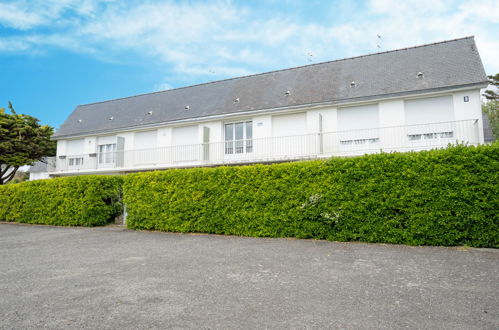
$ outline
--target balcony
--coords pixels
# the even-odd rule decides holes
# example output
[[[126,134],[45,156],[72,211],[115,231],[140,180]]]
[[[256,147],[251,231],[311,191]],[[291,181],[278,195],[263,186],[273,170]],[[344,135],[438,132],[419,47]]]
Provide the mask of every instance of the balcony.
[[[292,136],[260,138],[248,140],[243,140],[163,147],[138,150],[129,150],[80,155],[70,155],[57,158],[56,169],[50,174],[97,173],[122,172],[170,168],[272,162],[340,156],[354,156],[370,153],[401,151],[415,151],[446,147],[450,144],[463,143],[474,145],[480,144],[480,138],[478,120],[465,120],[418,125],[389,127],[344,131],[318,133]]]

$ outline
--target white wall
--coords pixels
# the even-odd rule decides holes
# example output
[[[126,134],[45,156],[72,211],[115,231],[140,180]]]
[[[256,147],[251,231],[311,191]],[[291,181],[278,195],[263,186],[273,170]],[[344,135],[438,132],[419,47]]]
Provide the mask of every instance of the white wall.
[[[332,154],[338,150],[338,134],[336,133],[338,129],[337,116],[338,110],[334,106],[320,109],[307,111],[307,130],[309,134],[316,133],[322,133],[317,136],[317,140],[311,140],[312,148],[316,149],[318,154]]]
[[[96,153],[97,151],[97,138],[94,136],[90,136],[92,137],[85,137],[84,142],[84,153],[87,154]]]
[[[411,125],[431,123],[448,122],[454,120],[454,113],[453,98],[450,94],[449,96],[443,96],[427,98],[421,98],[409,100],[406,100],[404,104],[405,110],[405,121],[406,125]]]
[[[270,152],[272,155],[276,155],[280,157],[291,158],[297,155],[303,155],[309,150],[315,150],[318,142],[315,136],[307,135],[307,113],[305,112],[281,115],[276,115],[272,117],[272,132],[273,140],[265,143],[268,145],[271,141],[272,149]]]
[[[147,131],[143,131],[135,132],[133,139],[133,147],[132,151],[128,151],[125,155],[125,164],[130,164],[152,165],[166,161],[167,160],[160,157],[164,157],[162,150],[156,150],[158,141],[158,130],[149,130]]]
[[[447,138],[449,142],[454,141],[457,134],[457,128],[454,122],[455,118],[453,100],[452,95],[446,95],[437,97],[421,98],[404,101],[405,111],[405,122],[407,126],[406,131],[407,137],[405,137],[405,143],[432,144],[436,140],[433,138],[428,139],[424,136],[432,136],[428,134],[437,133],[440,137],[449,134]],[[406,141],[408,137],[414,138],[414,142]]]
[[[157,147],[158,135],[158,131],[156,130],[149,130],[151,131],[146,131],[136,132],[134,136],[134,150],[139,150],[155,148]]]
[[[199,134],[198,129],[199,131],[198,125],[190,125],[192,126],[174,127],[172,133],[172,146],[190,145],[199,143]]]
[[[383,101],[378,104],[379,114],[379,126],[386,128],[379,130],[380,146],[384,151],[389,152],[396,150],[402,146],[407,139],[406,132],[403,126],[405,125],[405,120],[404,101],[399,99],[395,100],[391,100]]]
[[[402,100],[389,100],[385,101],[379,102],[378,106],[379,112],[379,127],[384,127],[401,126],[405,124],[404,101]]]
[[[97,137],[97,144],[100,145],[111,144],[115,144],[117,140],[117,136],[115,135],[109,135],[105,136],[101,136]]]
[[[61,156],[66,155],[67,151],[67,140],[58,140],[57,143],[56,155],[59,156]]]
[[[201,160],[202,156],[202,148],[199,133],[199,125],[190,125],[192,126],[174,127],[172,131],[172,140],[171,140],[173,148],[171,150],[171,160],[173,163],[184,162],[191,162]]]
[[[81,155],[85,154],[85,139],[81,138],[83,139],[80,139],[68,140],[66,144],[66,151],[67,155]]]
[[[279,115],[274,115],[272,118],[272,137],[278,137],[308,134],[307,133],[307,112],[302,112],[300,113],[289,114]]]
[[[476,119],[481,118],[481,109],[480,90],[475,90],[473,91],[469,91],[457,92],[453,94],[453,102],[455,111],[454,114],[456,120],[461,120]],[[468,102],[463,101],[466,95],[468,98]]]
[[[367,129],[379,127],[379,121],[378,102],[373,104],[369,104],[349,107],[343,107],[338,109],[338,130],[342,131],[347,130]]]
[[[272,136],[272,116],[270,115],[258,115],[260,116],[255,116],[253,119],[253,135],[254,139],[258,139],[270,137]]]
[[[338,132],[339,146],[340,150],[354,149],[356,150],[360,149],[364,150],[373,148],[377,148],[380,140],[379,121],[379,114],[378,103],[368,104],[351,107],[345,107],[339,108],[337,114]]]
[[[483,129],[482,112],[481,108],[480,91],[478,90],[471,91],[457,92],[453,94],[453,100],[455,112],[455,118],[457,121],[462,120],[479,119],[476,123],[479,134],[478,138],[483,144],[484,138]],[[463,101],[466,96],[468,98],[468,102]]]
[[[124,138],[124,150],[133,150],[134,148],[134,139],[135,133],[133,132],[122,132],[124,133],[120,133],[116,136],[123,138]]]
[[[203,143],[203,139],[204,129],[205,127],[209,129],[209,142],[212,143],[222,143],[224,138],[223,134],[223,123],[220,121],[212,121],[214,122],[209,122],[200,124],[198,130],[198,138],[200,142],[198,143]]]
[[[124,137],[126,151],[140,149],[158,147],[157,158],[147,160],[147,164],[162,164],[179,161],[184,161],[188,158],[192,161],[205,159],[211,161],[222,160],[228,156],[224,154],[224,123],[252,121],[254,148],[253,154],[239,156],[249,158],[256,158],[274,154],[285,156],[298,154],[305,150],[314,150],[318,153],[332,154],[338,152],[339,141],[345,138],[341,131],[373,128],[373,137],[379,138],[380,143],[374,147],[387,151],[405,147],[408,139],[408,130],[404,125],[442,121],[455,121],[476,119],[477,134],[483,142],[483,132],[481,118],[480,93],[478,89],[431,96],[407,99],[400,98],[368,103],[361,103],[350,106],[314,108],[288,114],[258,114],[254,116],[245,116],[201,122],[187,126],[165,126],[147,132],[133,131],[119,133],[115,135],[93,136],[70,140],[59,140],[57,146],[57,155],[84,154],[95,153],[99,144],[116,143],[116,136]],[[206,157],[207,148],[202,145],[205,128],[209,128],[209,157]],[[354,134],[349,138],[358,139],[371,137],[364,134]],[[172,150],[184,150],[171,157]],[[192,145],[192,150],[185,150],[185,145]],[[278,140],[287,142],[280,145],[276,144]],[[297,138],[288,136],[308,136]],[[195,157],[187,156],[195,153]],[[272,140],[265,138],[278,138]]]
[[[158,131],[158,139],[157,144],[158,142],[158,147],[164,147],[171,146],[172,134],[172,128],[170,127],[167,127],[163,128],[159,128]]]
[[[208,129],[208,140],[209,144],[203,146],[203,160],[209,162],[213,162],[218,161],[223,158],[224,154],[224,143],[223,122],[219,121],[213,121],[200,124],[198,128],[198,135],[199,143],[205,143],[204,139],[205,129]]]

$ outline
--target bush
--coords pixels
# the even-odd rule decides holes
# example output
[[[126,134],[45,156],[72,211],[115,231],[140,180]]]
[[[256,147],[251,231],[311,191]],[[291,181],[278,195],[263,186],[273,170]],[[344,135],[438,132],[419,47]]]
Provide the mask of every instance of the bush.
[[[312,161],[266,165],[208,168],[179,169],[126,175],[124,183],[124,199],[128,211],[127,224],[129,228],[184,232],[198,232],[252,236],[313,238],[333,240],[396,243],[415,245],[467,245],[479,247],[499,247],[499,229],[497,212],[499,208],[499,144],[488,146],[473,147],[461,146],[422,152],[380,154],[351,158],[336,158],[325,161]]]
[[[108,223],[121,213],[121,193],[122,177],[112,176],[81,176],[75,177],[56,178],[49,180],[41,180],[9,185],[0,186],[0,220],[26,223],[55,225],[78,226],[96,226]]]

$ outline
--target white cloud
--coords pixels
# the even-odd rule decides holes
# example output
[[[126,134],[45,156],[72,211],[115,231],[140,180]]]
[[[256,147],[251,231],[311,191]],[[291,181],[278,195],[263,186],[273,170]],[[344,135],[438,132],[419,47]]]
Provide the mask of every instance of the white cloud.
[[[171,84],[164,82],[162,83],[161,83],[154,85],[154,91],[161,91],[168,90],[174,88]]]
[[[499,64],[496,60],[499,47],[498,33],[499,13],[499,3],[495,1],[475,2],[451,0],[438,1],[428,0],[409,2],[394,0],[370,0],[365,8],[342,23],[336,23],[333,16],[328,20],[308,21],[277,12],[264,14],[249,7],[226,1],[205,2],[135,1],[61,0],[48,0],[28,6],[26,1],[8,2],[0,6],[0,24],[20,31],[17,35],[0,38],[0,51],[34,51],[49,46],[90,54],[109,61],[118,61],[130,58],[144,60],[173,72],[181,79],[194,76],[210,80],[305,64],[309,58],[320,61],[364,54],[377,51],[376,34],[382,34],[381,51],[470,35],[474,34],[484,63],[488,72],[499,72]],[[47,31],[41,32],[40,27]]]
[[[29,12],[25,3],[0,3],[0,24],[9,27],[17,29],[28,29],[41,24],[44,22],[44,17],[38,13]]]
[[[99,3],[113,2],[111,0],[45,0],[36,2],[25,0],[19,0],[0,3],[0,25],[11,28],[22,30],[27,30],[43,26],[64,26],[70,24],[73,20],[64,16],[65,13],[70,12],[75,14],[78,19],[94,16],[98,8]]]
[[[29,50],[31,46],[26,42],[22,40],[20,40],[9,38],[2,38],[4,39],[0,39],[0,52],[14,52],[25,51]]]

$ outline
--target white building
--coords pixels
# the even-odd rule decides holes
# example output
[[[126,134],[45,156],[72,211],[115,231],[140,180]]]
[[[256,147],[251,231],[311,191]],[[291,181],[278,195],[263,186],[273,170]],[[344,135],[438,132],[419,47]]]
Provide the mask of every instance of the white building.
[[[278,161],[353,155],[383,151],[399,151],[418,150],[446,146],[450,143],[463,142],[476,145],[484,142],[480,95],[480,89],[487,85],[486,77],[473,37],[454,40],[242,77],[125,98],[78,106],[55,134],[58,143],[56,167],[51,176],[97,173],[123,173],[153,169]]]

